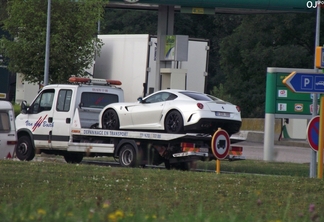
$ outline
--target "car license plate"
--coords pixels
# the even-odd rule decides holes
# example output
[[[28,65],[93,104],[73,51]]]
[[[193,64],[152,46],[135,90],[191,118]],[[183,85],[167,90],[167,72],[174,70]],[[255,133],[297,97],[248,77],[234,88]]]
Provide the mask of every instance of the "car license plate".
[[[230,113],[226,112],[215,112],[216,117],[217,116],[224,117],[230,117]]]

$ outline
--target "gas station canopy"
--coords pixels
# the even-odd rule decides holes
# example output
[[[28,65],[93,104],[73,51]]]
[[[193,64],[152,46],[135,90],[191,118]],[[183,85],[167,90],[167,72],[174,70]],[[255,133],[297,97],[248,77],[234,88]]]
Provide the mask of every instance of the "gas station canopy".
[[[210,10],[211,8],[213,13],[236,13],[240,14],[257,13],[269,13],[292,12],[315,12],[315,9],[307,7],[307,3],[312,2],[312,6],[316,4],[315,1],[297,0],[230,0],[232,1],[226,0],[110,0],[107,7],[118,8],[127,8],[150,9],[158,9],[158,5],[163,5],[174,6],[176,10],[184,12],[189,12],[199,14],[210,14]],[[201,8],[206,10],[197,10],[197,8]]]

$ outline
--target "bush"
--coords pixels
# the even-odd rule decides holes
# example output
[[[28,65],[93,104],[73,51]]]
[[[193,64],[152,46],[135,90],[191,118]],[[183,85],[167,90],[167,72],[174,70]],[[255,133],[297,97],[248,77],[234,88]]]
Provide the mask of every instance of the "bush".
[[[16,116],[18,116],[20,114],[21,110],[20,104],[14,103],[13,102],[13,107],[15,115]]]

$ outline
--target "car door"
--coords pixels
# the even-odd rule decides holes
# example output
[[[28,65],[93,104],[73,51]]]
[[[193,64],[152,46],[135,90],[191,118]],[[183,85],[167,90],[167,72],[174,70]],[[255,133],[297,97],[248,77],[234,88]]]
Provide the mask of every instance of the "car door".
[[[161,123],[162,113],[165,106],[165,102],[169,95],[169,93],[165,92],[160,92],[148,97],[140,103],[137,105],[130,107],[130,111],[132,118],[133,125],[134,129],[138,128],[139,129],[160,129],[163,125],[163,123]]]

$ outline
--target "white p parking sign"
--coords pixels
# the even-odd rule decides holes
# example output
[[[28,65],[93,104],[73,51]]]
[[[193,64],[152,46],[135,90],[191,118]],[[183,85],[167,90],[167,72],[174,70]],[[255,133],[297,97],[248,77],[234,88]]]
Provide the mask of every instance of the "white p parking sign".
[[[313,77],[311,76],[305,76],[305,75],[301,77],[302,81],[302,85],[301,88],[303,89],[307,89],[312,90],[313,88]]]

